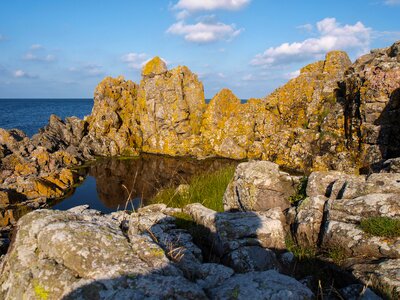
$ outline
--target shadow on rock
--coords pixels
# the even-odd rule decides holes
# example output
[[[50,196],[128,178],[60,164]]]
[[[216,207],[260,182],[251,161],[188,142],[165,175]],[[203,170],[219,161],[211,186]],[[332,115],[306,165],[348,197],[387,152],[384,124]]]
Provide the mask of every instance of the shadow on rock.
[[[238,299],[259,298],[311,299],[314,295],[309,289],[293,278],[279,273],[271,268],[271,264],[263,270],[251,271],[252,259],[247,259],[250,264],[237,264],[240,258],[239,253],[251,255],[252,251],[243,251],[252,247],[260,247],[258,238],[266,228],[254,213],[244,213],[232,218],[231,213],[214,214],[215,223],[206,223],[211,226],[200,225],[214,237],[212,252],[217,256],[221,255],[230,257],[225,265],[209,261],[203,257],[203,252],[194,242],[187,230],[177,227],[178,221],[173,215],[181,210],[168,208],[164,205],[153,205],[130,215],[124,212],[103,215],[86,207],[78,207],[68,211],[37,210],[20,219],[15,239],[1,265],[0,289],[1,299],[11,299],[44,297],[48,299],[140,299],[146,298],[201,299],[221,299],[234,298]],[[195,204],[186,208],[191,215],[210,216],[212,211]],[[275,265],[277,261],[272,253],[268,256]],[[260,253],[261,249],[253,253]]]

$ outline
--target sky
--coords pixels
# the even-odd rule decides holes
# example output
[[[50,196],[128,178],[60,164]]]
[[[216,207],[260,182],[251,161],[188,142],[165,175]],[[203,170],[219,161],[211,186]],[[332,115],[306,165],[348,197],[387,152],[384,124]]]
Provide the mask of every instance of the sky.
[[[301,67],[320,59],[330,50],[345,50],[353,60],[375,48],[387,47],[400,38],[400,0],[341,0],[331,1],[311,0],[307,1],[291,0],[283,1],[261,0],[107,0],[1,0],[0,5],[0,98],[91,98],[97,84],[106,76],[122,76],[140,83],[140,73],[142,65],[154,56],[159,56],[166,61],[168,68],[186,64],[204,84],[206,98],[212,98],[221,88],[229,88],[240,98],[263,97],[298,74]]]

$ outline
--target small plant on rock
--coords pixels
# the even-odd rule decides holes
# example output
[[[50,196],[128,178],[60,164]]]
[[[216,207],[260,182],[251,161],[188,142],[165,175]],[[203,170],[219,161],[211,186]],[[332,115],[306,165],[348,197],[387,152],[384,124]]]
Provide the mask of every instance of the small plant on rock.
[[[308,177],[304,176],[300,179],[300,181],[296,189],[296,193],[293,195],[289,197],[289,201],[293,204],[295,204],[302,200],[303,200],[307,197],[306,190],[308,182]]]
[[[378,217],[372,217],[366,218],[361,220],[360,225],[361,229],[367,233],[372,234],[370,235],[385,237],[389,238],[400,237],[400,218],[396,218],[384,217],[380,216]]]

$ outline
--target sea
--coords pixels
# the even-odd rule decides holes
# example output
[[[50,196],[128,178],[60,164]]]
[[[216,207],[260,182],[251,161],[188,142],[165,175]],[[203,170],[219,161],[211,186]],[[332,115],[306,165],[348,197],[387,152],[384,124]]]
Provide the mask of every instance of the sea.
[[[90,115],[93,105],[93,99],[81,98],[83,99],[0,99],[0,128],[9,129],[17,128],[25,132],[30,137],[39,132],[39,129],[47,125],[51,114],[54,114],[65,120],[66,117],[75,116],[82,119],[85,115]]]
[[[37,98],[31,99],[5,99],[0,98],[0,128],[9,129],[17,128],[23,131],[30,137],[39,132],[39,129],[47,125],[51,114],[54,114],[63,119],[67,117],[75,116],[82,119],[85,115],[90,115],[93,105],[93,98],[69,99],[55,99],[45,98],[41,99]],[[205,102],[208,103],[211,99],[206,99]],[[245,103],[246,99],[242,99],[241,102]]]

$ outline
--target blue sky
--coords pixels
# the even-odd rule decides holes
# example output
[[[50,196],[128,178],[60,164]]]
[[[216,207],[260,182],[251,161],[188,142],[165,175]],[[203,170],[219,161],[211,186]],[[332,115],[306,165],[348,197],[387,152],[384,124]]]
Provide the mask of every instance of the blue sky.
[[[269,0],[183,0],[167,1],[159,0],[145,1],[123,0],[9,0],[0,2],[0,98],[39,98],[43,97],[68,98],[92,97],[95,86],[104,77],[122,75],[136,82],[140,82],[140,69],[143,63],[157,54],[168,63],[169,68],[179,65],[187,65],[193,72],[197,73],[204,84],[206,97],[210,98],[222,88],[230,88],[239,98],[263,97],[295,75],[302,66],[322,58],[327,51],[339,49],[347,51],[352,59],[374,48],[385,47],[400,39],[400,0],[275,1]]]

